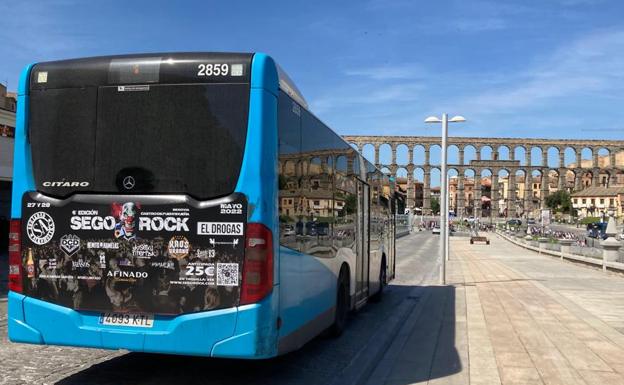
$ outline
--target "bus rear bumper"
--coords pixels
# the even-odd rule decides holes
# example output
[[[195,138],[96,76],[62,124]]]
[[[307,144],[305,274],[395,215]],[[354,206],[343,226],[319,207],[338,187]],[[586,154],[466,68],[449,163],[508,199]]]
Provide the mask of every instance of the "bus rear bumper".
[[[139,352],[244,358],[267,358],[275,355],[269,347],[264,348],[257,342],[265,339],[260,335],[271,334],[270,328],[258,328],[259,313],[263,313],[261,304],[188,314],[172,317],[155,316],[153,328],[148,329],[123,326],[105,326],[99,324],[100,313],[82,312],[22,295],[14,292],[9,292],[8,305],[8,333],[10,341],[23,343],[60,345],[107,349],[124,349]]]

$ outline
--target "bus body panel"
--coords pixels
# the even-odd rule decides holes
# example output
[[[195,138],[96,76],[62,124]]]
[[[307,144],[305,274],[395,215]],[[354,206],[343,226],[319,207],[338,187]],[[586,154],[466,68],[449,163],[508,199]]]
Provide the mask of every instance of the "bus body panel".
[[[273,300],[271,296],[258,304],[198,313],[187,314],[175,317],[155,317],[153,328],[146,331],[128,327],[103,327],[99,325],[97,313],[80,312],[64,307],[11,292],[12,305],[9,320],[11,324],[11,341],[24,343],[66,345],[110,349],[127,349],[133,351],[210,356],[215,354],[212,347],[220,341],[227,341],[243,336],[254,336],[253,343],[246,347],[238,357],[257,358],[265,358],[275,355],[265,346],[261,356],[255,347],[258,340],[268,341],[265,331],[259,331],[257,327],[272,311],[270,304]],[[13,314],[16,308],[24,310],[25,317]],[[23,306],[16,307],[15,303]]]
[[[276,317],[279,292],[275,287],[273,293],[268,297],[258,303],[249,305],[240,306],[239,308],[234,335],[215,344],[211,355],[215,357],[230,358],[263,359],[274,357],[278,354],[277,349],[277,334]]]
[[[340,269],[344,262],[351,267],[352,263],[344,256],[338,256],[334,258],[318,258],[284,247],[280,247],[281,271],[282,280],[280,286],[280,316],[282,320],[282,326],[279,332],[279,354],[297,349],[331,325],[334,319],[335,310],[337,281]]]
[[[16,129],[14,145],[14,161],[13,165],[14,169],[13,177],[11,215],[12,218],[21,218],[21,213],[22,207],[21,202],[21,198],[24,192],[35,190],[34,176],[32,171],[31,150],[30,146],[27,141],[27,136],[25,130],[28,124],[28,112],[29,108],[28,99],[29,81],[31,70],[34,64],[30,64],[21,72],[18,89],[18,99],[16,119]]]
[[[9,290],[8,297],[8,309],[7,313],[8,323],[8,332],[9,340],[15,342],[19,342],[35,344],[43,344],[44,342],[40,332],[28,325],[25,319],[23,304],[23,300],[27,297],[23,295]]]
[[[380,282],[379,278],[383,251],[383,247],[380,246],[377,250],[370,250],[369,254],[370,258],[369,271],[369,293],[375,293],[379,290],[380,286]]]
[[[267,358],[277,355],[277,320],[279,309],[279,246],[275,235],[278,231],[277,210],[277,175],[275,171],[277,163],[277,101],[276,96],[278,84],[277,69],[274,60],[266,54],[256,53],[252,59],[249,119],[245,151],[240,174],[235,191],[243,193],[248,197],[248,223],[261,223],[271,230],[273,237],[273,293],[261,302],[262,306],[250,307],[236,328],[233,340],[221,343],[214,353],[218,357],[246,358]],[[245,345],[247,349],[231,348],[243,341],[249,341],[251,338],[254,342],[251,346]],[[246,336],[239,339],[235,336]]]

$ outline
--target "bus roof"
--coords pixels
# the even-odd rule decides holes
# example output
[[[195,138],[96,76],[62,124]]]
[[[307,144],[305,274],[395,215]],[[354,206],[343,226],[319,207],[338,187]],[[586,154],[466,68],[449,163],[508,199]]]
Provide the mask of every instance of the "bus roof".
[[[308,105],[305,99],[297,87],[285,71],[277,63],[276,65],[279,81],[279,88],[281,89],[303,107],[309,109]]]
[[[203,76],[203,80],[210,82],[249,82],[250,66],[254,53],[194,52],[163,52],[159,53],[148,53],[102,56],[69,59],[36,63],[32,72],[37,76],[31,76],[30,89],[44,89],[87,86],[94,85],[109,85],[139,83],[152,83],[197,82],[197,76],[201,76],[198,72],[198,66],[203,63],[236,65],[244,64],[245,68],[242,73],[232,73],[233,69],[229,69],[229,76]],[[308,104],[300,91],[288,75],[280,66],[276,64],[279,87],[307,110]]]

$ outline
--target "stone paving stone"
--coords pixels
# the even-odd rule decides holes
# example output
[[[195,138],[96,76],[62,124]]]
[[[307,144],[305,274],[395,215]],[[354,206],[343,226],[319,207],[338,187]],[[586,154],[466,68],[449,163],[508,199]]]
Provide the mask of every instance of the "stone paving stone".
[[[495,357],[498,362],[500,366],[515,367],[527,367],[531,368],[535,366],[534,365],[528,353],[524,352],[519,353],[517,352],[498,352]]]
[[[618,295],[611,292],[595,291],[563,290],[559,290],[559,293],[570,299],[589,311],[596,314],[600,314],[600,318],[609,325],[615,328],[624,329],[624,318],[622,318],[622,314],[624,314],[624,300],[619,303],[613,303],[613,296]]]
[[[496,385],[501,383],[497,365],[491,341],[489,337],[485,320],[476,287],[466,287],[467,312],[468,326],[469,358],[470,370],[470,384],[479,384],[479,383]]]
[[[502,383],[505,385],[515,385],[544,384],[541,379],[540,375],[534,367],[502,367],[500,368]]]
[[[624,384],[624,376],[618,373],[608,372],[601,372],[584,370],[580,370],[579,372],[584,380],[588,385],[620,385]]]

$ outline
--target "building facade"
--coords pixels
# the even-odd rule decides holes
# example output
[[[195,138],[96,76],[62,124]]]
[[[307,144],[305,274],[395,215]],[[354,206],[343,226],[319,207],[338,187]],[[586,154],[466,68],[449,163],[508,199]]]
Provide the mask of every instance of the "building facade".
[[[7,248],[8,232],[10,213],[12,181],[13,163],[13,154],[16,120],[16,95],[7,91],[4,85],[0,84],[0,250],[0,254],[4,253]]]
[[[603,217],[609,214],[609,212],[613,212],[616,217],[620,217],[624,214],[623,210],[624,196],[624,187],[590,187],[574,193],[571,196],[573,208],[577,210],[579,217]]]

